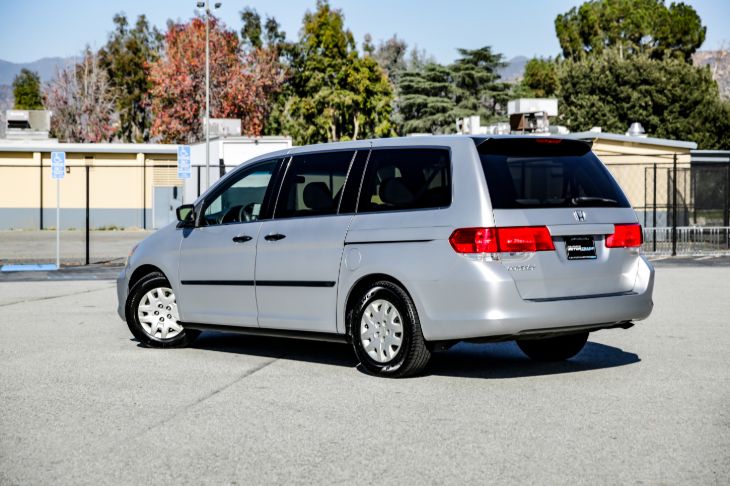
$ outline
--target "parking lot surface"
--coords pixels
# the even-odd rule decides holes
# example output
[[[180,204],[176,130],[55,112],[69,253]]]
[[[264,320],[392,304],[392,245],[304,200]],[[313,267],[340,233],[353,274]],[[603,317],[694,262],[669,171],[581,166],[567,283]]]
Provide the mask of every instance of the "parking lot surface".
[[[56,231],[52,230],[39,231],[35,230],[0,230],[0,265],[11,263],[55,263],[56,257]],[[89,255],[91,263],[108,262],[123,263],[133,246],[150,234],[152,231],[128,229],[129,230],[90,231],[89,236]],[[76,265],[85,263],[86,247],[86,233],[81,230],[63,230],[60,236],[60,255],[62,264],[69,265]]]
[[[361,373],[346,345],[247,337],[228,334],[204,334],[193,348],[174,350],[140,348],[115,313],[116,303],[112,281],[0,281],[0,484],[259,484],[263,483],[386,484],[474,484],[497,483],[566,484],[728,484],[730,467],[730,267],[659,266],[653,315],[631,329],[596,332],[583,352],[566,363],[540,364],[525,359],[514,344],[461,344],[437,356],[424,376],[402,380],[377,379]]]

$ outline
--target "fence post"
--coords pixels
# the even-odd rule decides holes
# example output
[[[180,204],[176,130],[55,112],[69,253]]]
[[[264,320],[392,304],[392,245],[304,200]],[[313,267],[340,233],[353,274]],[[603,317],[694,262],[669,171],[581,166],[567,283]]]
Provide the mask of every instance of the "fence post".
[[[725,227],[725,248],[730,249],[730,229],[727,227],[730,226],[730,163],[729,161],[725,167],[725,211],[722,216],[722,222]]]
[[[652,222],[653,221],[652,227],[654,228],[653,233],[653,252],[657,252],[657,229],[656,231],[657,223],[657,204],[656,200],[657,192],[657,165],[655,162],[653,165],[653,216]]]
[[[673,156],[672,183],[672,256],[676,256],[677,242],[677,155],[676,152]]]
[[[40,201],[39,206],[40,210],[39,215],[39,229],[43,231],[43,160],[42,153],[40,153],[40,161],[39,165],[40,177],[39,179],[40,183]]]
[[[199,164],[197,167],[197,197],[199,197],[201,193],[201,184],[200,180],[201,176],[201,167]]]
[[[143,202],[142,206],[143,220],[143,229],[146,229],[146,172],[146,155],[143,159],[143,181],[142,196]]]
[[[724,205],[723,222],[724,227],[730,226],[730,161],[726,165],[725,197]]]
[[[86,191],[85,214],[85,265],[90,265],[90,167],[87,162],[85,169],[86,173]]]

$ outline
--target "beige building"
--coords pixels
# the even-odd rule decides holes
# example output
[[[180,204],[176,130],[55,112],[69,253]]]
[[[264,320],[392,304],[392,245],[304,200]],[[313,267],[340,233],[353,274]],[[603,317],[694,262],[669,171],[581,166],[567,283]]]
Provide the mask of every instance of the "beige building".
[[[184,181],[177,177],[177,145],[153,144],[73,144],[50,141],[7,141],[0,141],[0,229],[34,229],[55,227],[56,221],[56,181],[51,178],[51,152],[66,152],[66,173],[60,184],[61,228],[83,229],[86,223],[87,196],[91,228],[159,228],[175,219],[175,208],[184,202],[191,202],[202,190],[200,181],[205,179],[204,147],[193,145],[191,179]],[[234,137],[229,139],[211,140],[211,183],[233,167],[259,154],[292,146],[289,137]]]
[[[590,131],[566,134],[566,137],[592,142],[593,150],[606,165],[622,187],[639,217],[640,222],[646,226],[653,226],[654,208],[656,202],[656,226],[664,226],[668,224],[667,213],[667,205],[672,202],[673,182],[671,177],[675,155],[677,159],[677,199],[680,205],[688,206],[691,202],[692,194],[690,171],[690,151],[697,148],[697,144],[693,142]],[[678,214],[678,220],[684,215]]]

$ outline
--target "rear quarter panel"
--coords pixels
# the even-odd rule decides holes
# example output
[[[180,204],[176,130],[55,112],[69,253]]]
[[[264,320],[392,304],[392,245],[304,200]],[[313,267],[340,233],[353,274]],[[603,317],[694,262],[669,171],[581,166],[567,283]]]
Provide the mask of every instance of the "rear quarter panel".
[[[414,300],[424,332],[429,328],[432,303],[423,300],[419,289],[423,286],[448,285],[449,276],[454,274],[456,264],[460,263],[447,240],[455,228],[473,226],[493,226],[493,217],[486,194],[486,186],[473,140],[466,138],[442,137],[424,137],[417,139],[390,139],[375,141],[374,147],[391,147],[448,148],[451,153],[452,179],[452,204],[447,208],[355,214],[345,239],[345,250],[342,260],[338,285],[337,329],[340,333],[346,332],[345,320],[346,304],[351,289],[362,279],[374,274],[389,275],[401,282]]]

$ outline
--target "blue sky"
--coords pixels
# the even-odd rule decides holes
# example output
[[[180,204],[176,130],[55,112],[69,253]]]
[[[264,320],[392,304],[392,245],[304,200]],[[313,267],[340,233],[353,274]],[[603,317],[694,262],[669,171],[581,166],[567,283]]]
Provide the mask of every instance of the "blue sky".
[[[359,44],[367,32],[376,40],[385,39],[396,33],[411,46],[417,45],[443,62],[450,62],[457,56],[456,47],[474,48],[489,44],[508,58],[518,55],[533,56],[554,56],[560,52],[552,23],[557,15],[583,2],[571,0],[331,0],[332,5],[343,10],[348,28],[352,30]],[[0,59],[15,62],[28,62],[44,57],[76,55],[88,44],[95,49],[103,45],[112,26],[112,14],[122,11],[132,18],[143,12],[157,26],[164,29],[167,19],[185,20],[194,15],[195,0],[0,0]],[[241,25],[238,12],[248,5],[257,9],[259,13],[273,15],[282,25],[289,39],[295,38],[305,11],[314,8],[315,0],[222,0],[221,17],[229,27],[239,30]],[[703,49],[716,49],[722,46],[730,47],[730,0],[684,0],[699,12],[708,31]]]

